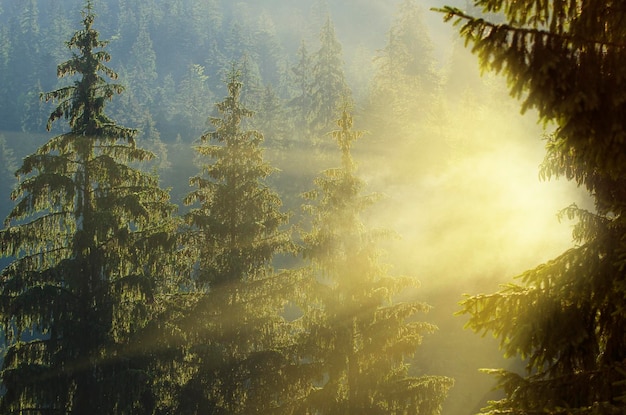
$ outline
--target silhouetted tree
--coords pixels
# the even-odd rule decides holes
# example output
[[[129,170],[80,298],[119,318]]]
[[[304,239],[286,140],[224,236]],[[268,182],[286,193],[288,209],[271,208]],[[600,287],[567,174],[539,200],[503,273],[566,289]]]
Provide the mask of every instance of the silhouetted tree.
[[[143,173],[129,165],[151,158],[151,154],[135,146],[135,130],[119,126],[104,113],[105,103],[124,89],[120,85],[107,83],[103,75],[114,79],[117,74],[103,63],[111,59],[93,26],[94,18],[92,4],[88,0],[83,13],[83,27],[74,34],[67,44],[74,53],[70,59],[58,66],[58,77],[80,75],[73,84],[41,95],[47,101],[56,101],[57,105],[48,120],[48,128],[58,119],[67,118],[69,131],[51,139],[23,161],[17,173],[20,180],[13,194],[16,204],[5,222],[6,228],[0,232],[1,255],[16,258],[2,273],[0,292],[0,313],[8,348],[0,374],[4,390],[0,403],[1,413],[70,413],[111,414],[150,413],[154,404],[149,366],[151,352],[139,334],[149,320],[158,294],[167,286],[167,260],[175,227],[170,215],[173,210],[166,192],[158,187],[157,178]]]
[[[624,413],[626,398],[626,288],[624,269],[626,227],[624,221],[626,202],[626,152],[622,143],[625,133],[626,90],[621,70],[626,62],[626,28],[623,24],[626,12],[621,1],[589,2],[576,0],[571,2],[495,1],[474,1],[487,12],[502,12],[506,22],[495,24],[481,16],[473,17],[457,9],[448,7],[442,9],[448,19],[458,19],[461,34],[470,42],[484,67],[507,75],[512,96],[523,99],[522,110],[535,109],[543,122],[556,122],[556,131],[547,138],[547,153],[541,173],[546,178],[564,176],[587,188],[595,200],[595,213],[571,205],[562,214],[579,219],[573,234],[576,245],[558,257],[520,275],[517,282],[506,285],[496,294],[468,296],[463,304],[463,313],[470,315],[469,326],[479,332],[490,332],[498,336],[506,356],[521,356],[526,361],[526,373],[518,374],[501,369],[493,371],[506,395],[504,399],[491,403],[484,411],[490,413],[532,414],[536,413],[571,414]]]

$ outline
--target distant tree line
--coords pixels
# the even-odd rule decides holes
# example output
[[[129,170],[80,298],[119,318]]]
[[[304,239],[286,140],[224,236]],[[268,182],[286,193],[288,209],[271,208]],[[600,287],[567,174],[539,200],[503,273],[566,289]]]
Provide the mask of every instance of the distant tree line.
[[[271,15],[265,11],[253,17],[242,3],[178,0],[165,3],[142,0],[134,2],[120,1],[98,3],[97,16],[109,39],[108,51],[126,92],[108,105],[107,112],[119,122],[138,129],[138,140],[158,156],[149,165],[159,169],[162,183],[171,188],[175,203],[180,204],[185,190],[178,187],[194,172],[177,161],[192,158],[189,144],[205,131],[211,103],[227,92],[223,80],[234,62],[240,67],[242,87],[241,101],[256,114],[248,123],[265,135],[267,146],[277,149],[272,159],[287,177],[292,167],[285,159],[284,152],[296,147],[317,146],[328,148],[324,135],[333,128],[338,104],[345,99],[354,101],[359,123],[375,139],[379,137],[382,143],[399,142],[396,146],[382,145],[400,159],[405,154],[406,136],[422,130],[441,88],[443,78],[435,67],[432,44],[421,20],[419,6],[413,1],[402,1],[384,48],[370,54],[376,59],[359,66],[361,74],[346,75],[342,46],[336,35],[333,20],[321,1],[303,19],[300,42],[281,37]],[[75,11],[82,7],[81,0],[62,0],[51,2],[29,0],[25,3],[0,4],[0,98],[0,134],[4,134],[8,149],[32,151],[43,138],[29,138],[44,131],[49,108],[37,98],[41,92],[66,86],[67,79],[54,77],[57,63],[69,58],[68,51],[61,46],[72,34]],[[293,190],[302,191],[313,176],[309,175]],[[53,124],[53,132],[63,132],[63,124]],[[428,170],[431,158],[425,157],[420,163]],[[442,154],[447,151],[445,140],[441,140]],[[351,98],[354,87],[363,92]],[[167,170],[175,163],[180,168]]]

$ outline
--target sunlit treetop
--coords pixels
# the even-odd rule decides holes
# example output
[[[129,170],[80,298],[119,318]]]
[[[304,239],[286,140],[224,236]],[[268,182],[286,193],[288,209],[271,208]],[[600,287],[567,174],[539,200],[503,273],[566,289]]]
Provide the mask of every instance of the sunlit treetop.
[[[118,77],[116,72],[104,64],[112,59],[110,54],[104,49],[109,43],[99,39],[99,32],[92,27],[95,17],[91,1],[88,1],[82,13],[83,17],[83,29],[76,31],[66,45],[71,50],[76,50],[70,59],[58,65],[56,74],[60,78],[82,74],[81,78],[69,86],[41,94],[42,99],[46,101],[54,100],[59,102],[56,109],[51,113],[47,123],[47,129],[50,130],[54,121],[63,118],[67,119],[72,133],[96,137],[100,139],[111,138],[128,140],[132,145],[136,133],[134,129],[119,127],[104,113],[105,102],[112,99],[114,95],[122,93],[125,88],[120,84],[108,83],[102,75],[114,80]]]

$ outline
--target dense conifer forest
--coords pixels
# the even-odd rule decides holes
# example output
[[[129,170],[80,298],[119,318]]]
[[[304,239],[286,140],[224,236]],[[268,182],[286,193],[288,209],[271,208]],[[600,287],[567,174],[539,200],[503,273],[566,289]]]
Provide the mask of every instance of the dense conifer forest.
[[[617,71],[625,55],[617,2],[538,2],[481,1],[426,5],[416,0],[374,1],[74,0],[0,0],[0,213],[5,220],[0,235],[0,312],[3,335],[0,412],[8,414],[449,414],[622,413],[626,396],[622,210],[622,83]],[[544,179],[563,177],[573,183],[538,184],[537,173]],[[478,372],[487,366],[494,378]]]

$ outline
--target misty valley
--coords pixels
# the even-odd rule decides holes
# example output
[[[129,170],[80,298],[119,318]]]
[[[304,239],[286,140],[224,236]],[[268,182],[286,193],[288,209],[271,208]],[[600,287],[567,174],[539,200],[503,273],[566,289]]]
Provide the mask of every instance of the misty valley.
[[[625,125],[626,87],[620,74],[626,59],[624,13],[619,2],[500,0],[377,0],[228,1],[224,0],[0,0],[0,216],[0,309],[1,325],[0,414],[394,414],[445,415],[620,414],[626,409],[626,231],[621,212],[626,203]]]

